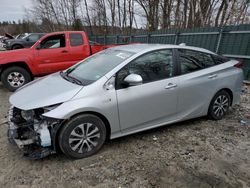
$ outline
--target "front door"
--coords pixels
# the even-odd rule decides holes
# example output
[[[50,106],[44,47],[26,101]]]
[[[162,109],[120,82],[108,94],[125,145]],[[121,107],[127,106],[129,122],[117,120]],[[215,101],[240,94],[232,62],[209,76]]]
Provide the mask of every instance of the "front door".
[[[41,74],[47,74],[58,71],[63,70],[69,67],[71,64],[67,63],[70,61],[70,57],[68,48],[66,44],[65,35],[63,34],[60,34],[56,35],[50,36],[46,38],[41,42],[39,47],[37,47],[36,52],[36,61],[38,65],[40,73]]]
[[[167,49],[165,50],[160,50],[148,53],[141,56],[124,67],[116,74],[116,89],[120,122],[120,125],[123,133],[151,128],[160,124],[170,122],[175,120],[177,107],[176,105],[178,96],[178,80],[174,76],[174,64],[172,50]],[[141,85],[133,86],[128,86],[126,87],[123,80],[128,75],[133,73],[139,75],[143,78],[143,82]]]

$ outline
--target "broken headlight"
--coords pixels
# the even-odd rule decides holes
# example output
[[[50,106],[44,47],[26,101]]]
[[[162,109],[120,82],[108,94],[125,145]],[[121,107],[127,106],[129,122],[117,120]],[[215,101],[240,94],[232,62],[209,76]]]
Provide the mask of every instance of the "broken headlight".
[[[61,104],[56,104],[54,105],[43,107],[44,111],[44,113],[48,112],[55,109],[56,108]]]
[[[27,121],[33,121],[34,117],[34,111],[32,110],[25,110],[27,111],[23,110],[22,109],[21,114],[22,118],[26,120]]]

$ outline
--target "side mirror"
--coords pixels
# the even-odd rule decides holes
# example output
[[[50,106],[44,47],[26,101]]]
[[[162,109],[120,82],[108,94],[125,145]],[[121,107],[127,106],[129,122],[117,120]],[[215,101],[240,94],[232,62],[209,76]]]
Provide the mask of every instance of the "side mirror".
[[[30,40],[27,36],[26,41],[30,41]]]
[[[125,76],[124,82],[128,83],[130,86],[134,86],[142,84],[143,80],[141,76],[137,74],[132,74],[128,75],[126,78]]]

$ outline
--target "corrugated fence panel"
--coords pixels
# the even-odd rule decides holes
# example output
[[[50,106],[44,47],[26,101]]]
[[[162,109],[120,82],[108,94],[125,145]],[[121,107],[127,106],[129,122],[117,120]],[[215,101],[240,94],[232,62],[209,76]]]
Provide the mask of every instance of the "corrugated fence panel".
[[[147,43],[147,35],[139,35],[137,36],[133,36],[133,38],[132,42],[139,43]]]
[[[243,55],[247,54],[247,51],[250,40],[250,33],[248,34],[244,33],[240,34],[232,33],[223,33],[223,36],[221,41],[219,53],[224,54],[232,54]],[[250,55],[249,52],[248,55]]]
[[[226,26],[222,28],[217,27],[211,28],[200,28],[178,29],[165,29],[157,31],[151,32],[141,32],[138,34],[132,34],[128,36],[120,35],[96,36],[90,36],[90,40],[103,44],[112,44],[137,43],[152,43],[171,44],[175,44],[186,43],[186,45],[200,47],[210,50],[219,54],[230,55],[235,58],[243,58],[237,56],[244,56],[243,60],[244,62],[244,71],[245,79],[250,80],[250,24],[244,24],[246,25],[232,26]]]
[[[150,43],[154,43],[165,44],[174,44],[175,40],[175,36],[151,36],[150,39]]]
[[[106,38],[106,44],[112,44],[117,43],[116,38],[118,37],[114,36],[106,36],[105,40]]]

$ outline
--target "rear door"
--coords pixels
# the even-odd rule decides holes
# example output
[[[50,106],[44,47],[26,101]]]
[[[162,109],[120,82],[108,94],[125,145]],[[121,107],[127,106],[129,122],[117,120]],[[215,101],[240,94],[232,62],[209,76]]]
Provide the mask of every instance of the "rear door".
[[[75,32],[77,33],[69,33],[69,43],[70,56],[71,58],[69,63],[74,64],[86,58],[90,55],[90,47],[88,42],[83,40],[85,35],[83,35],[81,31],[81,33],[79,32],[80,33]]]
[[[178,81],[176,77],[174,77],[174,58],[172,50],[167,49],[165,50],[158,50],[141,56],[127,65],[118,72],[116,76],[116,89],[121,129],[123,133],[150,128],[157,125],[175,120],[178,94]],[[128,75],[133,73],[140,75],[143,79],[143,84],[135,86],[124,87],[124,78]]]
[[[66,42],[65,34],[57,34],[55,35],[49,36],[42,40],[40,44],[40,45],[36,47],[35,60],[38,65],[40,73],[41,74],[46,74],[54,72],[68,68],[71,64],[72,63],[68,63],[71,61],[71,56],[69,55],[69,51],[68,46]]]
[[[179,80],[179,87],[180,93],[178,101],[177,113],[178,113],[180,119],[187,119],[201,116],[206,115],[208,106],[212,97],[215,94],[219,80],[219,71],[214,70],[216,69],[215,63],[211,55],[206,53],[191,50],[183,49],[178,49],[179,75],[180,73]]]

